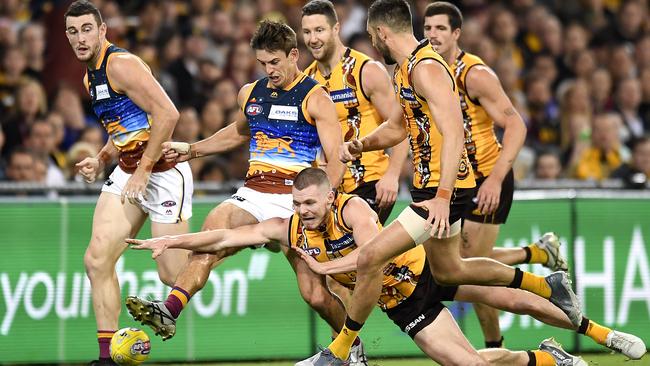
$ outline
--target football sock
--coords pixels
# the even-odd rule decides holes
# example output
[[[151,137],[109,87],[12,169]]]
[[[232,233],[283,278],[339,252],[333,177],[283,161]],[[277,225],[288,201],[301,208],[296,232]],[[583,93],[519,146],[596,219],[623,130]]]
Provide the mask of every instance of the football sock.
[[[110,358],[110,344],[112,337],[116,330],[97,330],[97,336],[99,347],[99,358]]]
[[[191,297],[188,292],[183,289],[179,287],[173,287],[173,288],[164,304],[175,320],[179,315],[183,309],[189,301]]]
[[[555,360],[549,353],[539,350],[532,351],[526,351],[529,357],[529,361],[527,366],[555,366],[556,364]]]
[[[363,324],[358,323],[346,316],[345,325],[341,331],[332,343],[328,347],[334,356],[342,360],[347,360],[349,356],[351,346],[356,342],[358,334]]]
[[[611,329],[594,322],[585,317],[583,317],[581,324],[577,332],[585,335],[593,339],[597,343],[602,345],[606,344],[607,335],[612,331]]]
[[[522,272],[519,268],[515,268],[515,273],[512,283],[507,287],[514,288],[519,288],[536,294],[547,299],[549,299],[551,295],[551,289],[544,277],[540,276],[527,272]]]
[[[485,347],[488,348],[502,348],[503,346],[504,337],[503,336],[497,341],[485,341]]]
[[[526,253],[525,263],[533,263],[546,264],[548,261],[548,255],[545,251],[540,248],[535,244],[531,244],[523,248]]]

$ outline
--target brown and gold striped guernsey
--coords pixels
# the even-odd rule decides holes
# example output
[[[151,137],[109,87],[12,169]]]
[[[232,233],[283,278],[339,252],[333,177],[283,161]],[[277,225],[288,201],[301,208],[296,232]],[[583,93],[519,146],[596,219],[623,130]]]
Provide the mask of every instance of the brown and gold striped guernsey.
[[[458,87],[465,131],[465,146],[469,160],[472,165],[476,178],[488,177],[495,164],[501,151],[501,146],[497,139],[494,130],[494,123],[485,110],[477,100],[473,100],[468,94],[466,86],[466,75],[473,66],[486,64],[477,56],[461,51],[455,62],[451,67]]]
[[[434,60],[444,66],[453,82],[452,73],[445,61],[431,46],[427,40],[423,40],[403,64],[395,68],[394,81],[395,87],[407,121],[407,127],[414,168],[413,186],[418,189],[438,186],[440,181],[440,163],[442,143],[442,137],[433,119],[426,100],[412,89],[411,72],[418,63],[424,60]],[[475,186],[475,179],[464,148],[463,154],[460,162],[456,181],[454,187],[459,188],[471,188]],[[454,81],[453,91],[457,91]]]
[[[359,139],[369,134],[383,122],[380,116],[366,95],[362,87],[362,69],[371,59],[363,53],[347,48],[339,63],[331,70],[331,74],[326,76],[322,74],[315,60],[304,72],[326,87],[335,104],[344,140]],[[388,157],[382,149],[378,151],[364,152],[360,159],[348,163],[348,168],[345,173],[342,185],[343,191],[347,193],[351,192],[364,183],[379,180],[388,168]]]
[[[319,262],[325,262],[348,255],[357,248],[352,231],[345,223],[343,217],[343,210],[350,199],[357,196],[353,195],[338,193],[324,224],[318,230],[309,230],[304,227],[297,213],[290,218],[288,237],[290,246],[301,248]],[[377,304],[384,310],[392,308],[398,305],[413,293],[425,263],[426,256],[422,244],[394,258],[389,263],[384,269],[384,273],[382,293]],[[356,272],[352,271],[347,273],[331,275],[335,280],[345,286],[352,289],[356,282]],[[377,222],[378,227],[381,231],[381,224]]]

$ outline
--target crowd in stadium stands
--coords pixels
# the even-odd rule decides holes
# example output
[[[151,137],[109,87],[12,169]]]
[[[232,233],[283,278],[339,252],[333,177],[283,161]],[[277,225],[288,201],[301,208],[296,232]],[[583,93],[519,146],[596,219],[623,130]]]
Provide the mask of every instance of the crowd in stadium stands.
[[[463,48],[482,57],[497,73],[505,89],[527,124],[528,132],[526,144],[515,165],[516,178],[551,180],[563,177],[597,181],[612,177],[630,181],[650,175],[650,124],[650,20],[646,0],[616,1],[513,0],[509,1],[465,0],[455,2],[465,14],[461,42]],[[226,0],[122,0],[96,0],[108,28],[108,40],[138,55],[147,63],[180,112],[180,118],[173,136],[175,140],[192,142],[210,135],[232,120],[237,108],[237,91],[243,84],[263,76],[248,41],[261,18],[284,19],[300,35],[301,0],[230,1]],[[64,31],[63,14],[70,1],[30,1],[8,0],[0,3],[0,143],[1,151],[0,180],[44,182],[49,185],[60,185],[80,178],[75,173],[75,163],[98,152],[107,137],[92,112],[81,80],[85,70],[71,52]],[[369,1],[334,0],[341,24],[341,37],[346,44],[378,59],[365,30],[365,16]],[[196,180],[219,182],[243,178],[247,165],[247,146],[226,155],[193,160],[191,164]],[[422,37],[422,14],[428,0],[411,1],[417,36]],[[312,60],[309,52],[301,46],[300,66],[304,68]],[[412,169],[405,165],[405,182]]]

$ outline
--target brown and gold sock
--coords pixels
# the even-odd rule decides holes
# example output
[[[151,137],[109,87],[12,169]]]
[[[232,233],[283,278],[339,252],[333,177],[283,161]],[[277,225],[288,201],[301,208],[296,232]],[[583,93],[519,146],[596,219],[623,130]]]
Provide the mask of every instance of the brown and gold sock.
[[[524,262],[527,263],[531,263],[546,264],[548,261],[548,255],[545,251],[540,248],[535,244],[531,244],[523,248],[526,253],[526,258]]]
[[[601,325],[584,317],[583,318],[581,324],[577,331],[578,333],[583,334],[593,339],[597,343],[602,345],[606,345],[607,336],[612,330],[609,328]]]
[[[519,288],[536,294],[547,299],[549,299],[551,295],[551,289],[543,276],[536,275],[528,272],[522,272],[519,268],[515,268],[515,273],[512,283],[507,287],[514,288]]]
[[[555,359],[549,353],[539,350],[532,351],[526,351],[529,357],[529,361],[527,366],[555,366],[556,364]]]
[[[328,347],[334,356],[342,360],[347,360],[349,356],[350,349],[355,342],[357,338],[357,336],[363,325],[363,324],[358,323],[346,316],[345,324],[342,330],[334,340]]]

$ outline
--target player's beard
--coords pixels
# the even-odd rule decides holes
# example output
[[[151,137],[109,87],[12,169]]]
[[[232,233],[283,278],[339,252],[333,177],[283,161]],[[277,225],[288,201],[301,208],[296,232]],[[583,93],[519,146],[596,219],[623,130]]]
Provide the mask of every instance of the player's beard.
[[[335,42],[334,37],[331,37],[331,38],[327,40],[328,41],[324,43],[322,47],[322,52],[323,50],[321,57],[315,59],[318,61],[321,62],[327,62],[331,57],[334,51],[335,47]]]
[[[397,63],[395,59],[391,56],[390,52],[386,44],[379,40],[378,39],[376,49],[380,52],[384,59],[385,64],[389,65],[393,65]]]

